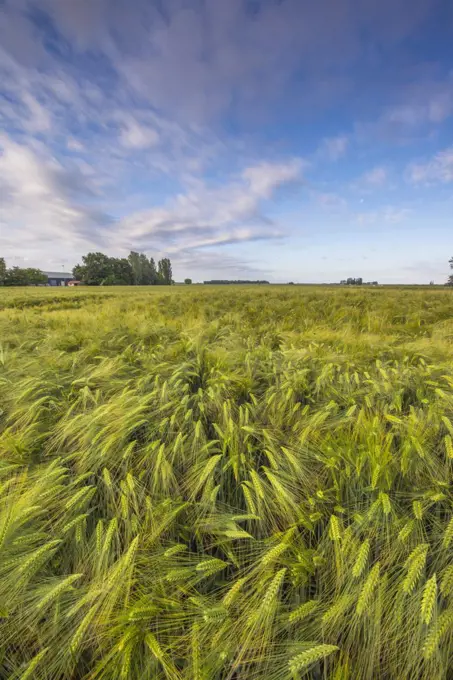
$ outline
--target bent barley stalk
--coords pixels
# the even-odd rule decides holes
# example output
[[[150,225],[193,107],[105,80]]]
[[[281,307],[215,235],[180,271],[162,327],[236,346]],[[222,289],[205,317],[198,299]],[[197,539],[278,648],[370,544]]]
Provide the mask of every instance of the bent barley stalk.
[[[106,287],[0,289],[0,678],[32,680],[249,680],[353,680],[447,680],[453,656],[453,511],[450,494],[453,481],[453,295],[438,288],[256,286]]]
[[[294,674],[303,670],[321,659],[325,658],[338,650],[339,648],[333,645],[322,644],[314,647],[292,658],[289,662],[290,671]]]

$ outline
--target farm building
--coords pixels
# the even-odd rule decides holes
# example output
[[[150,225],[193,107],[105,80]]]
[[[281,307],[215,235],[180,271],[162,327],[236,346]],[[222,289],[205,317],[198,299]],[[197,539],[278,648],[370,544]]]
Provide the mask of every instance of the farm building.
[[[48,279],[48,286],[66,286],[69,282],[73,280],[73,275],[69,273],[53,272],[44,272]]]

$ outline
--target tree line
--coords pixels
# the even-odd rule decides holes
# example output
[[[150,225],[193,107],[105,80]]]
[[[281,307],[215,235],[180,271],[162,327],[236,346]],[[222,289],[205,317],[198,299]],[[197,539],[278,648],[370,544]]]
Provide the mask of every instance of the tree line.
[[[101,252],[89,253],[82,257],[82,264],[76,265],[72,272],[75,279],[86,285],[170,285],[174,283],[172,276],[172,266],[169,258],[163,258],[156,264],[152,257],[148,258],[145,254],[131,251],[127,258],[121,258],[109,257]],[[11,286],[44,285],[49,281],[47,275],[37,268],[22,268],[15,266],[8,269],[4,258],[0,256],[0,285]],[[210,280],[204,281],[204,285],[235,284],[269,284],[264,280],[249,281],[245,280]],[[378,281],[364,282],[362,278],[350,278],[340,281],[340,285],[378,285]],[[447,286],[453,286],[453,274],[448,277]],[[453,256],[449,261],[450,267],[453,271]],[[185,279],[185,284],[192,283],[191,279]]]
[[[345,280],[340,280],[340,285],[378,285],[378,281],[367,282],[363,282],[363,280],[361,277],[355,278],[350,277]]]
[[[22,268],[15,266],[9,269],[6,265],[5,258],[0,258],[0,285],[12,286],[42,285],[47,283],[47,277],[41,270],[34,268]]]
[[[82,257],[82,263],[75,266],[72,273],[74,279],[86,285],[170,285],[174,283],[172,276],[172,266],[169,258],[163,258],[156,264],[152,257],[148,259],[146,255],[132,251],[127,258],[119,258],[111,257],[99,252],[88,254]],[[36,268],[24,268],[16,267],[8,268],[4,258],[0,258],[0,285],[11,286],[44,285],[48,284],[48,275]]]
[[[163,258],[157,262],[157,268],[153,258],[148,258],[145,254],[131,251],[127,258],[121,258],[109,257],[101,252],[89,253],[82,257],[82,264],[76,265],[73,270],[73,275],[75,279],[86,285],[170,285],[174,283],[172,277],[172,266],[169,258]]]
[[[265,284],[269,284],[269,281],[261,280],[210,280],[208,281],[204,281],[204,285],[236,285]]]

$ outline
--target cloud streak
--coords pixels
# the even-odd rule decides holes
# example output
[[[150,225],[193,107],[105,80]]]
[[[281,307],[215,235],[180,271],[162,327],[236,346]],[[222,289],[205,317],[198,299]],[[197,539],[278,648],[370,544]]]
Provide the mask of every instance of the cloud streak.
[[[397,206],[387,206],[381,210],[377,211],[361,212],[356,215],[356,220],[359,225],[364,226],[371,226],[375,225],[379,227],[382,225],[397,225],[406,221],[412,214],[412,210],[409,208]]]
[[[323,140],[318,151],[318,156],[322,159],[326,159],[332,161],[337,161],[346,154],[349,143],[349,139],[344,135],[331,138],[327,138]]]
[[[380,187],[386,184],[388,178],[388,174],[386,168],[379,166],[372,169],[365,173],[361,179],[364,184],[370,187]]]
[[[162,249],[166,248],[169,252],[256,240],[281,238],[283,233],[280,227],[264,215],[261,209],[263,202],[271,200],[280,186],[290,183],[302,181],[302,162],[295,159],[283,164],[264,163],[244,169],[238,178],[220,187],[210,187],[203,183],[184,194],[179,195],[166,206],[143,211],[129,216],[119,224],[118,237],[125,245],[134,242],[139,242],[145,247],[158,243]]]
[[[427,163],[413,163],[408,166],[407,171],[407,176],[410,183],[417,184],[423,184],[427,185],[434,184],[447,184],[453,182],[453,146],[436,153]]]
[[[0,194],[2,198],[2,208],[0,217],[3,224],[1,240],[4,244],[21,242],[26,248],[37,247],[43,242],[50,242],[66,249],[79,247],[88,240],[95,242],[98,232],[113,222],[111,216],[95,205],[90,206],[87,202],[94,194],[94,190],[87,179],[76,166],[64,168],[53,158],[48,156],[45,150],[37,145],[35,149],[17,143],[4,136],[0,141]]]

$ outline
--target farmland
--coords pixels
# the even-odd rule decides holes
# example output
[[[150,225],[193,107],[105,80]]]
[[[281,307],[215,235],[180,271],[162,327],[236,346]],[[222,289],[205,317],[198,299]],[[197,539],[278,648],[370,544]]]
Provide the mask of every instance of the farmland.
[[[0,678],[30,680],[321,680],[449,680],[453,672],[453,291],[440,289],[358,289],[310,287],[188,287],[0,290]]]

